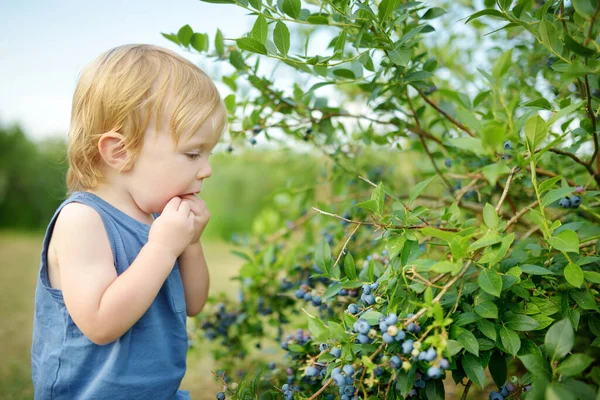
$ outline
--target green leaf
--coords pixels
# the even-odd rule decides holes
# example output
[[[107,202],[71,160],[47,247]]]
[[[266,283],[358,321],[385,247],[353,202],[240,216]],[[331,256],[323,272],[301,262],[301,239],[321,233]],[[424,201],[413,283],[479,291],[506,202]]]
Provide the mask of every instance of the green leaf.
[[[321,320],[313,317],[309,316],[308,325],[309,330],[314,338],[318,340],[326,340],[329,332],[328,328],[324,324]]]
[[[357,276],[355,265],[352,254],[350,253],[349,253],[345,256],[344,261],[344,270],[347,277],[351,280],[356,280]]]
[[[537,99],[523,104],[523,106],[527,107],[542,108],[540,109],[552,110],[552,106],[548,100],[544,98],[539,98]]]
[[[552,190],[545,195],[542,199],[542,206],[546,207],[553,202],[570,194],[574,191],[572,190],[574,189],[566,187],[568,188],[563,188]]]
[[[486,179],[489,181],[491,186],[495,186],[499,177],[503,175],[506,175],[510,173],[510,168],[503,163],[494,163],[484,167],[482,170],[482,173]]]
[[[377,213],[377,209],[378,205],[374,200],[367,200],[356,204],[356,206],[362,208],[375,214]]]
[[[507,327],[516,331],[527,331],[534,330],[540,325],[537,321],[531,317],[524,315],[519,314],[515,314],[510,316],[510,317],[506,319],[505,324]]]
[[[233,115],[235,114],[236,104],[236,98],[235,94],[229,94],[224,100],[224,102],[229,113],[229,114]]]
[[[469,22],[482,16],[489,16],[504,19],[506,19],[506,17],[501,11],[494,9],[485,9],[471,15],[466,21],[465,24]]]
[[[437,18],[442,15],[446,14],[445,10],[439,7],[433,7],[429,9],[425,12],[425,14],[420,18],[425,20],[429,19],[433,19]]]
[[[500,327],[500,338],[503,346],[509,354],[516,356],[521,346],[521,341],[517,333],[511,329],[504,326]]]
[[[545,400],[576,400],[578,399],[571,390],[561,383],[556,382],[552,382],[547,385],[545,389],[544,395]]]
[[[399,48],[401,49],[387,51],[387,54],[391,61],[395,64],[403,67],[407,67],[411,59],[412,51],[407,48]]]
[[[371,200],[375,201],[377,205],[376,210],[377,208],[377,213],[378,215],[382,215],[383,211],[385,196],[385,194],[382,181],[380,182],[371,194]]]
[[[493,379],[497,386],[499,387],[503,386],[506,382],[508,373],[507,368],[506,357],[502,355],[499,351],[494,351],[490,359],[490,364],[489,362],[488,368]]]
[[[256,20],[251,31],[251,36],[259,42],[265,45],[268,35],[268,25],[266,19],[261,13]]]
[[[550,189],[550,188],[556,184],[556,182],[560,181],[562,177],[560,175],[549,179],[547,179],[538,186],[538,190],[541,194],[545,192]],[[544,199],[542,199],[542,206],[544,203]],[[557,197],[555,200],[557,200],[561,197]],[[554,200],[552,200],[549,204]]]
[[[324,15],[314,14],[308,17],[307,18],[307,22],[317,25],[328,25],[329,23],[329,19],[327,15]]]
[[[343,287],[342,283],[337,282],[332,285],[333,286],[328,287],[321,297],[323,301],[327,299],[336,295]]]
[[[592,283],[599,284],[600,284],[600,273],[592,271],[584,271],[585,280]]]
[[[553,275],[554,273],[546,268],[535,265],[529,264],[525,264],[520,266],[521,271],[530,275]]]
[[[502,241],[502,236],[495,232],[491,231],[485,235],[481,238],[476,241],[469,246],[469,251],[473,251],[483,247],[491,246],[492,245],[498,243]]]
[[[548,130],[546,123],[540,116],[536,114],[526,121],[524,129],[527,140],[528,147],[531,153],[536,149],[538,145],[542,143],[547,134]]]
[[[487,301],[485,301],[475,306],[475,312],[482,317],[485,318],[497,319],[498,317],[498,308],[494,303]]]
[[[600,311],[592,295],[586,290],[582,291],[571,291],[570,294],[571,296],[576,302],[580,307],[586,310],[595,310],[600,313]],[[600,333],[600,329],[597,335],[597,337]]]
[[[574,231],[570,230],[564,230],[554,237],[550,238],[549,243],[552,247],[558,250],[566,252],[572,252],[579,253],[579,240],[577,235]]]
[[[555,114],[548,120],[548,126],[552,125],[555,122],[559,119],[563,117],[567,116],[573,113],[583,106],[585,104],[585,100],[582,100],[582,101],[572,104],[560,110]]]
[[[411,204],[419,195],[433,180],[437,178],[437,175],[435,175],[430,178],[415,185],[415,187],[411,190],[409,198],[409,204]]]
[[[498,217],[496,213],[495,209],[491,204],[487,203],[484,207],[483,214],[485,225],[490,229],[494,230],[497,228],[498,224]]]
[[[403,248],[406,241],[406,240],[407,239],[402,236],[395,236],[388,239],[387,246],[386,246],[388,251],[389,259],[392,260],[398,255]]]
[[[516,6],[512,10],[514,14],[517,18],[520,18],[522,12],[525,6],[526,6],[533,0],[519,0]]]
[[[551,375],[550,367],[547,360],[539,354],[535,353],[520,355],[519,358],[522,362],[529,372],[536,376],[543,377],[549,379]]]
[[[545,337],[545,351],[550,357],[552,361],[559,360],[561,359],[570,352],[574,344],[574,331],[569,319],[565,318],[553,324],[548,330]]]
[[[260,43],[260,42],[253,38],[247,37],[236,39],[236,44],[240,49],[248,51],[259,54],[267,55],[267,50],[264,44]]]
[[[191,38],[190,40],[190,44],[191,44],[193,48],[199,52],[207,51],[208,50],[208,46],[209,40],[208,35],[200,33],[194,33]]]
[[[468,378],[476,385],[483,390],[485,383],[485,372],[483,368],[479,362],[478,358],[470,354],[465,353],[462,358],[461,362],[464,370]]]
[[[224,40],[223,37],[222,33],[218,28],[217,31],[215,38],[215,48],[219,56],[223,56],[225,52]]]
[[[290,47],[290,33],[288,28],[285,23],[280,20],[278,20],[276,24],[275,28],[273,32],[273,36],[274,42],[278,50],[286,57]]]
[[[184,47],[188,47],[190,43],[190,41],[194,33],[190,25],[186,25],[179,29],[177,36],[179,41]]]
[[[458,336],[457,334],[456,340],[469,352],[477,356],[479,355],[479,345],[476,338],[471,332],[467,330],[462,328],[456,327],[458,331]]]
[[[381,315],[382,317],[382,314],[378,312],[371,310],[367,310],[361,317],[361,318],[366,320],[370,325],[374,325],[378,323],[378,320]]]
[[[496,270],[492,269],[484,269],[479,275],[478,282],[482,290],[494,296],[499,297],[502,290],[502,280],[500,276]]]
[[[318,244],[315,252],[315,256],[317,265],[325,275],[330,276],[331,256],[331,250],[327,241],[324,237]]]
[[[494,341],[496,341],[497,336],[494,324],[487,320],[483,319],[476,322],[476,325],[481,332],[487,337]]]
[[[168,34],[164,33],[161,32],[162,35],[167,39],[178,45],[181,45],[177,36],[177,35],[172,34]]]
[[[572,0],[573,7],[578,14],[583,17],[589,20],[593,16],[595,12],[595,8],[598,7],[594,2],[594,0]]]
[[[297,20],[300,15],[301,7],[301,1],[299,0],[283,0],[282,5],[282,11],[289,16]]]
[[[399,0],[383,0],[380,4],[379,2],[378,11],[378,18],[379,20],[382,24],[386,22],[386,21],[397,7],[399,2]]]
[[[461,138],[452,138],[447,140],[447,142],[450,146],[457,147],[461,149],[470,151],[478,155],[485,155],[486,151],[484,148],[480,139],[468,137]]]
[[[565,279],[572,285],[578,288],[583,284],[584,280],[584,275],[582,270],[580,266],[576,264],[571,262],[565,267],[564,272]]]
[[[583,354],[573,354],[567,358],[559,364],[557,369],[557,373],[564,376],[576,376],[580,374],[589,367],[589,365],[595,360],[587,355]]]
[[[493,68],[492,74],[496,79],[500,79],[509,69],[512,63],[512,48],[502,54],[496,62]]]

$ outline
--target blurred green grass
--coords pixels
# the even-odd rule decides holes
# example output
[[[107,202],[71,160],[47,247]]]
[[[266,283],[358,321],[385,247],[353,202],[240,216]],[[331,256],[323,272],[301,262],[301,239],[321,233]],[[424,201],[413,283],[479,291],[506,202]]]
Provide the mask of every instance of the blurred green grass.
[[[30,354],[35,286],[39,264],[43,235],[10,231],[1,231],[0,236],[0,302],[0,360],[0,399],[7,400],[33,399],[33,391],[31,376]],[[230,253],[231,246],[221,241],[214,240],[203,243],[211,278],[210,294],[224,292],[233,296],[237,291],[237,281],[231,281],[230,277],[236,275],[242,260]],[[219,387],[210,371],[215,368],[209,348],[204,347],[190,352],[188,356],[188,370],[181,387],[191,391],[193,399],[214,399]]]

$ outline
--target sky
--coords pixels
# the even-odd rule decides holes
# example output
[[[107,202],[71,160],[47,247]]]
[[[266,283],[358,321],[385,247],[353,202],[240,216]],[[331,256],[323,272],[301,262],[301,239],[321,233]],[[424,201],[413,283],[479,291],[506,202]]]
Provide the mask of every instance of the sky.
[[[198,0],[108,0],[94,1],[56,0],[50,1],[28,0],[0,0],[0,125],[19,123],[30,138],[37,140],[59,135],[66,137],[69,124],[72,97],[79,73],[86,65],[103,52],[113,47],[130,43],[145,43],[159,45],[176,51],[196,63],[201,58],[185,51],[162,36],[160,32],[175,33],[185,24],[189,24],[195,32],[208,33],[212,44],[217,28],[221,29],[225,37],[240,37],[251,29],[255,18],[246,15],[246,11],[237,6],[205,3]]]

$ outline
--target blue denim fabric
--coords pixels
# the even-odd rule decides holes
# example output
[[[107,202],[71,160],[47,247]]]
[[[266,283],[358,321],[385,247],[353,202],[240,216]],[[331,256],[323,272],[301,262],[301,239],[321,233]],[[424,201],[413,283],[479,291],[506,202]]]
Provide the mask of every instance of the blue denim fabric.
[[[143,245],[147,243],[150,226],[134,219],[94,194],[83,192],[75,192],[60,205],[50,222],[44,238],[35,297],[35,308],[31,357],[35,399],[87,399],[175,399],[180,400],[189,399],[189,392],[178,389],[185,372],[188,341],[186,326],[186,305],[178,261],[148,310],[126,333],[114,342],[100,346],[89,340],[74,323],[65,306],[62,291],[50,287],[47,266],[47,256],[48,246],[56,219],[62,208],[70,202],[83,203],[95,209],[101,217],[107,232],[114,259],[115,267],[118,275],[122,274],[136,258]]]

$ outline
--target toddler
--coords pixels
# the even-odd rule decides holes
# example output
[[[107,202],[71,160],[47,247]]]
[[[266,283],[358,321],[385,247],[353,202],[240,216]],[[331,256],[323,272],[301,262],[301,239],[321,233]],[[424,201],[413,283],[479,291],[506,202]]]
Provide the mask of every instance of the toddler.
[[[208,157],[227,125],[226,109],[214,83],[202,70],[174,52],[152,45],[126,45],[109,50],[82,70],[73,98],[68,148],[69,169],[67,177],[68,197],[59,207],[50,221],[44,239],[36,291],[32,351],[32,375],[36,399],[189,399],[189,392],[178,389],[185,372],[188,341],[185,316],[196,316],[202,309],[208,296],[209,278],[200,238],[210,216],[205,203],[197,196],[205,179],[212,175]]]

